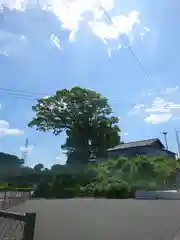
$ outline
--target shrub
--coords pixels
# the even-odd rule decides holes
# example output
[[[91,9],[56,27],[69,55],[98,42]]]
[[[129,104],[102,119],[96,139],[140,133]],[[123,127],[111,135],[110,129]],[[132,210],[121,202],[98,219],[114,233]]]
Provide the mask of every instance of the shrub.
[[[93,192],[93,197],[97,198],[102,197],[104,197],[105,199],[108,189],[108,187],[101,184],[97,185],[96,185]]]
[[[51,197],[50,190],[51,190],[51,186],[49,185],[50,184],[44,181],[43,183],[42,181],[42,183],[38,185],[33,194],[33,197],[43,198],[47,198]]]
[[[62,189],[59,189],[59,191],[56,196],[56,198],[74,198],[76,195],[76,191],[78,191],[74,188],[66,188]]]
[[[134,189],[130,189],[132,188],[125,182],[117,181],[112,182],[112,180],[110,183],[104,182],[89,184],[81,190],[83,190],[83,196],[91,196],[97,198],[127,198],[134,197]]]
[[[108,188],[106,193],[106,197],[109,198],[118,198],[116,199],[124,198],[128,198],[132,197],[133,194],[131,189],[129,185],[125,182],[118,182],[116,183],[112,183]]]

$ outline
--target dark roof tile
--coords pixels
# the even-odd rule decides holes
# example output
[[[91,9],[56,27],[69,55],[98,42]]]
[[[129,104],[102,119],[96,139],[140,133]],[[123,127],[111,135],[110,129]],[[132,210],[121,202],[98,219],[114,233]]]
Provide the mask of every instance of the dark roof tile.
[[[159,142],[160,144],[160,146],[161,144],[163,149],[164,147],[164,146],[158,138],[153,138],[155,139],[150,139],[146,140],[136,141],[127,143],[123,143],[112,148],[109,148],[108,151],[113,151],[123,149],[135,147],[139,147],[152,145],[154,143]]]

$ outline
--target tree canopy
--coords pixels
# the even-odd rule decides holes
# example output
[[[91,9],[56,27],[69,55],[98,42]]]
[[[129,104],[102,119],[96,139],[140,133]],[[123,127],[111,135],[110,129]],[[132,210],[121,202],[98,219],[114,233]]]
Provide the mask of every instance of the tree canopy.
[[[17,156],[1,152],[0,153],[0,165],[2,166],[9,165],[13,166],[12,165],[16,166],[15,165],[20,167],[24,162],[23,160],[18,158]]]
[[[68,158],[68,163],[76,163],[74,162],[88,163],[90,159],[93,159],[97,157],[102,157],[107,149],[120,143],[120,130],[118,125],[119,121],[117,117],[112,115],[112,109],[108,103],[107,99],[96,92],[88,89],[77,87],[73,87],[71,90],[65,89],[57,91],[55,95],[50,97],[39,99],[36,105],[32,107],[33,111],[37,114],[29,124],[29,127],[36,127],[37,130],[46,132],[51,130],[54,135],[58,135],[65,131],[67,136],[65,144],[61,148],[66,151]]]

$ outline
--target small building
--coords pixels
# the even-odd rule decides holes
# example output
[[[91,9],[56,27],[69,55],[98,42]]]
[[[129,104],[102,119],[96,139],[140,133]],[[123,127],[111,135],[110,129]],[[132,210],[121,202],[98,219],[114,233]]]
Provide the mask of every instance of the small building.
[[[127,157],[132,157],[138,155],[153,156],[161,156],[166,157],[170,159],[176,159],[176,153],[173,152],[166,149],[165,150],[165,146],[162,143],[158,138],[154,138],[156,139],[151,139],[139,141],[136,141],[127,143],[123,143],[119,145],[114,147],[107,150],[108,154],[108,158]]]

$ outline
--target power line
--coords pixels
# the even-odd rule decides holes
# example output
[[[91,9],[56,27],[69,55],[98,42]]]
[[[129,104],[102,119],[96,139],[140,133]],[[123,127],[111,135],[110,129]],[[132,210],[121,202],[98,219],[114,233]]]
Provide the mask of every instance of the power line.
[[[37,100],[42,98],[42,96],[38,96],[37,94],[37,97],[31,93],[26,91],[16,90],[15,90],[16,92],[7,92],[9,89],[6,88],[6,91],[4,91],[0,90],[0,98],[3,97],[11,97],[16,99],[25,100],[33,101],[37,101]],[[132,108],[136,105],[138,105],[136,101],[136,103],[132,103],[124,101],[119,102],[119,98],[118,100],[109,100],[109,102],[113,104],[113,103],[117,103],[120,106],[127,106],[128,108]],[[22,92],[25,93],[25,92],[29,93],[28,95],[20,93],[17,92]],[[11,91],[15,89],[10,89]],[[1,87],[0,89],[2,89]],[[32,97],[31,95],[32,94]]]
[[[21,96],[27,98],[32,98],[33,97],[34,99],[35,95],[34,96],[29,93],[29,94],[18,93],[14,92],[10,92],[2,91],[0,89],[0,94],[10,95],[15,96]],[[38,97],[40,97],[39,95]]]
[[[28,98],[20,96],[16,96],[7,94],[1,94],[0,92],[0,98],[3,97],[13,97],[11,98],[16,99],[25,100],[36,101],[37,99]]]
[[[155,86],[152,81],[151,77],[146,70],[142,64],[139,59],[134,52],[132,48],[132,47],[129,46],[127,47],[130,52],[138,64],[145,75],[151,82],[153,85],[154,88]],[[104,13],[112,24],[117,31],[118,33],[119,31],[117,27],[114,23],[112,19],[108,13],[102,5],[99,0],[96,0],[98,4],[103,11]]]
[[[45,96],[49,94],[45,93],[47,94],[43,93],[38,93],[26,91],[12,88],[4,88],[0,87],[0,92],[1,90],[4,91],[12,92],[19,93],[23,93],[33,95],[39,95],[37,96],[41,95],[44,95]]]
[[[5,97],[10,96],[14,98],[19,99],[29,100],[36,101],[36,100],[44,97],[48,95],[49,94],[37,93],[31,92],[17,89],[9,88],[4,88],[0,87],[0,97]]]
[[[21,99],[35,101],[39,98],[37,97],[36,99],[34,96],[34,98],[29,95],[18,94],[5,92],[0,91],[0,97],[12,97],[17,99]]]

